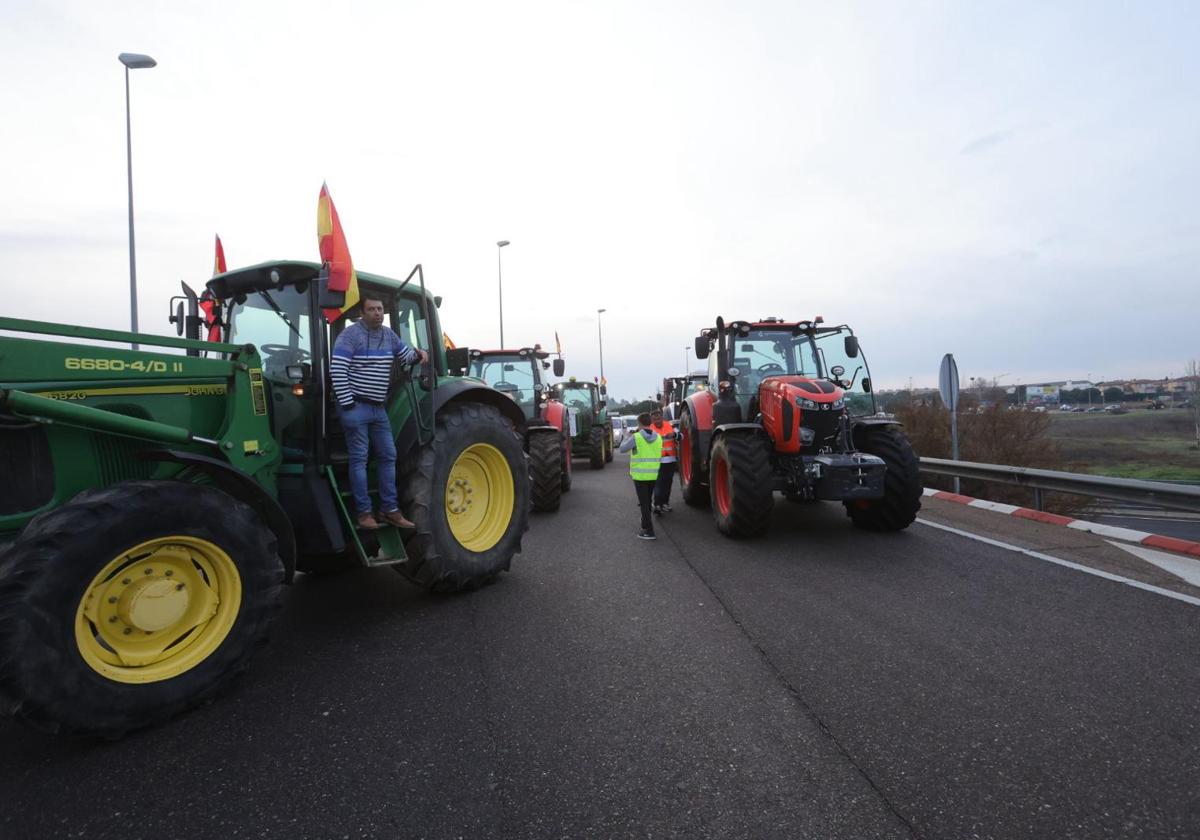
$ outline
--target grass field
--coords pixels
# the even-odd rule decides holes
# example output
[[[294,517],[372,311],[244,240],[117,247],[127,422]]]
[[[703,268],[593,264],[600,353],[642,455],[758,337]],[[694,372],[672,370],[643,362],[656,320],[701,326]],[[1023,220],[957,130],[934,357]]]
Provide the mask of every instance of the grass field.
[[[1200,481],[1200,450],[1195,449],[1195,431],[1193,414],[1190,410],[1174,409],[1157,410],[1133,409],[1122,415],[1053,412],[1049,435],[1058,447],[1069,470],[1127,478]]]

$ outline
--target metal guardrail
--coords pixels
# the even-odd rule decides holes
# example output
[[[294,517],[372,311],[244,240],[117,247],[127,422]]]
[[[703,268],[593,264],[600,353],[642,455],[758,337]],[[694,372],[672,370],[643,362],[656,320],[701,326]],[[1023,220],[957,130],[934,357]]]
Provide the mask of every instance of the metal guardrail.
[[[938,458],[920,457],[921,472],[1022,486],[1033,490],[1037,510],[1043,509],[1043,492],[1050,491],[1153,505],[1166,509],[1200,512],[1200,486],[1072,473],[1040,469],[959,461]]]

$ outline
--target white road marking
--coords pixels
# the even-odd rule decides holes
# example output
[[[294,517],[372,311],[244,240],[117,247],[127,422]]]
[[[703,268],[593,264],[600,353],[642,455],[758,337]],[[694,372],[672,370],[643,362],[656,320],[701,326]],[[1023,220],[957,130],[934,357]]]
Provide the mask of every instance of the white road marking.
[[[1123,540],[1135,543],[1139,543],[1153,534],[1148,532],[1091,522],[1083,520],[1076,520],[1067,526],[1073,529],[1085,531],[1106,537]]]
[[[1145,561],[1165,570],[1181,578],[1194,586],[1200,586],[1200,561],[1174,555],[1137,545],[1129,545],[1108,541],[1112,545],[1122,549]]]
[[[986,509],[1009,515],[1022,508],[1018,506],[1002,503],[978,499],[968,502],[968,506]]]
[[[986,544],[1018,553],[1088,574],[1127,585],[1200,607],[1200,598],[1175,592],[1058,558],[1036,551],[1023,548],[917,517],[916,522],[933,528],[951,533]]]

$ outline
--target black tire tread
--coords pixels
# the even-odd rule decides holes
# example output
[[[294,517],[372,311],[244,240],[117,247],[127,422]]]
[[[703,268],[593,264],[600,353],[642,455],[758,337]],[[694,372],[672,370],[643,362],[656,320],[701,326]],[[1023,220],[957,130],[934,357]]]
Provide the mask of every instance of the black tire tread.
[[[861,429],[856,436],[860,450],[878,456],[886,462],[887,468],[884,479],[885,492],[883,498],[873,501],[869,506],[861,507],[851,501],[844,502],[847,513],[855,525],[865,530],[882,532],[902,530],[912,523],[920,509],[923,496],[919,460],[907,438],[898,427],[879,426]]]
[[[589,433],[589,467],[594,470],[605,468],[605,458],[603,434],[604,430],[603,427],[597,424],[593,424]]]
[[[710,495],[715,519],[722,533],[734,537],[755,537],[766,533],[774,503],[771,476],[770,454],[765,440],[757,435],[739,433],[721,435],[714,446],[710,468]],[[723,516],[716,502],[715,474],[714,469],[718,459],[727,459],[730,476],[730,511],[728,516]]]
[[[532,505],[534,511],[543,512],[557,511],[560,507],[562,491],[561,460],[560,440],[557,434],[548,432],[530,432],[528,450]]]
[[[687,429],[687,442],[692,449],[693,480],[689,483],[684,478],[681,464],[679,468],[681,491],[685,503],[692,507],[702,508],[708,506],[710,502],[709,490],[699,468],[700,458],[698,439],[691,425],[690,412],[684,412],[680,425],[682,430],[685,425]],[[680,449],[684,445],[684,441],[680,440]]]

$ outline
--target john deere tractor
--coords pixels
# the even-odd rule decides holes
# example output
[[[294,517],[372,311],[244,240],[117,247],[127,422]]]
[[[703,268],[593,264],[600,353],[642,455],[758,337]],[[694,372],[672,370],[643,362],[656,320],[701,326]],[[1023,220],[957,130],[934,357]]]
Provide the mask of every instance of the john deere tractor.
[[[579,381],[574,377],[553,385],[551,391],[555,398],[567,406],[575,422],[572,444],[572,454],[577,457],[588,457],[591,469],[601,469],[613,459],[613,443],[612,424],[607,412],[607,398],[606,387],[595,382]]]
[[[556,377],[564,374],[564,361],[560,358],[548,361],[550,354],[537,346],[516,350],[469,350],[469,374],[484,381],[513,400],[522,412],[525,450],[528,455],[533,511],[554,511],[559,509],[562,493],[571,490],[571,439],[568,413],[563,403],[553,398],[550,386],[543,378],[543,371],[552,368]]]
[[[718,317],[715,328],[705,328],[695,340],[696,356],[709,359],[708,388],[685,398],[681,416],[680,472],[684,498],[691,505],[711,504],[718,528],[729,536],[752,536],[766,532],[776,490],[795,502],[841,500],[854,525],[878,532],[904,529],[915,519],[922,497],[918,460],[894,416],[878,413],[866,361],[849,326],[825,327],[822,320],[787,322],[776,319],[725,322]]]
[[[330,293],[319,264],[277,261],[221,274],[207,283],[220,308],[222,342],[200,341],[196,295],[186,288],[172,318],[188,338],[152,336],[0,317],[0,329],[55,339],[0,336],[0,688],[0,709],[45,729],[112,736],[154,723],[209,698],[243,668],[266,635],[282,589],[296,572],[326,570],[335,565],[390,566],[423,589],[448,592],[478,587],[508,568],[528,523],[529,483],[519,434],[524,417],[514,402],[479,380],[449,376],[435,298],[426,292],[420,265],[402,282],[364,272],[357,275],[360,289],[384,300],[391,326],[410,344],[430,351],[430,363],[417,369],[394,369],[386,406],[397,441],[400,503],[417,528],[358,531],[349,506],[347,455],[329,380],[330,348],[358,306],[328,325],[322,311],[344,307],[344,293]]]

